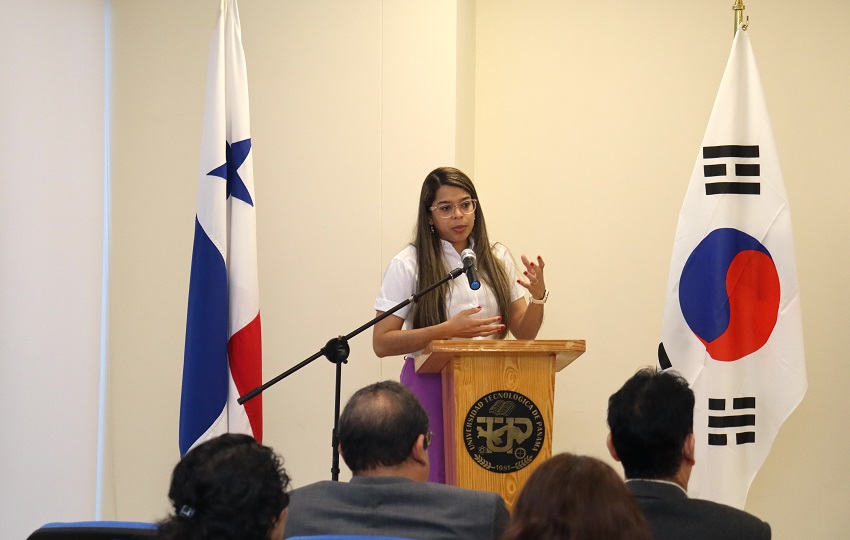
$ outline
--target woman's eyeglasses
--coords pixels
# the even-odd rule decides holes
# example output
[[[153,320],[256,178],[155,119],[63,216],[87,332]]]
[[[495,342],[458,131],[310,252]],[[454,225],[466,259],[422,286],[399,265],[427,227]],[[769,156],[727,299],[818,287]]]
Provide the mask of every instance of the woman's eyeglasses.
[[[435,206],[429,207],[429,210],[436,213],[440,218],[450,218],[455,215],[455,208],[459,209],[462,213],[467,215],[475,212],[477,205],[477,199],[466,199],[457,204],[445,203],[441,203]]]

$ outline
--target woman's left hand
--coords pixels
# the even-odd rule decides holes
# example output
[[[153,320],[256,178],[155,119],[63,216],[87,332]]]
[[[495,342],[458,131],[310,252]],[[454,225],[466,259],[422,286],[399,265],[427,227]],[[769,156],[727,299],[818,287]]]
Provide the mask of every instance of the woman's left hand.
[[[521,260],[526,269],[523,273],[528,280],[528,282],[517,280],[519,284],[529,291],[532,298],[541,299],[544,297],[546,290],[543,271],[545,264],[543,260],[539,255],[537,258],[537,264],[530,261],[525,255],[521,255]]]

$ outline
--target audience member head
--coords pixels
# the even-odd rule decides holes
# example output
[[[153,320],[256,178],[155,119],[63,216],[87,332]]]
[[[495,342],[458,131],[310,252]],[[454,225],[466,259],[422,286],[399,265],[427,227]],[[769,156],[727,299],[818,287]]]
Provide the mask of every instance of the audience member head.
[[[168,495],[175,513],[160,523],[160,538],[171,540],[200,540],[213,538],[223,540],[278,540],[282,537],[289,497],[287,490],[290,480],[282,466],[282,460],[268,447],[262,445],[248,435],[226,434],[205,442],[190,450],[174,468]]]
[[[429,465],[426,450],[430,440],[428,415],[414,395],[398,382],[384,381],[370,385],[359,390],[351,397],[341,414],[338,428],[339,448],[345,462],[354,475],[371,476],[383,475],[404,476],[416,480],[427,480]]]
[[[650,540],[651,533],[631,493],[618,475],[610,466],[595,458],[562,453],[547,460],[533,472],[524,486],[514,506],[510,525],[501,540]]]
[[[675,480],[686,489],[693,461],[694,442],[693,427],[694,395],[686,380],[674,371],[658,371],[653,368],[645,368],[640,370],[609,398],[607,419],[610,431],[608,442],[609,450],[614,458],[622,462],[627,479],[660,479]]]

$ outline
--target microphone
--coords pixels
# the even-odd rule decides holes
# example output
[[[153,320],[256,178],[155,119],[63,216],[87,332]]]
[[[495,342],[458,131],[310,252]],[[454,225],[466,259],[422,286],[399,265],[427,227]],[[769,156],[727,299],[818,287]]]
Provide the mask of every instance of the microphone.
[[[475,252],[471,249],[468,248],[462,251],[461,255],[464,272],[466,273],[468,279],[469,285],[472,290],[478,290],[480,287],[480,282],[478,278],[476,267],[477,258]]]

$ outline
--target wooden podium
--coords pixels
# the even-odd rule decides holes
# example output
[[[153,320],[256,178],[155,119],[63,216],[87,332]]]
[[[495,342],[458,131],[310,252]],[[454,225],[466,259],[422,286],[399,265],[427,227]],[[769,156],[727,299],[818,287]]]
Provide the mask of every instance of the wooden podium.
[[[522,486],[535,468],[551,455],[553,405],[555,373],[567,366],[586,350],[585,340],[438,340],[430,343],[415,360],[416,371],[424,373],[442,373],[446,464],[446,484],[500,493],[510,509]]]

